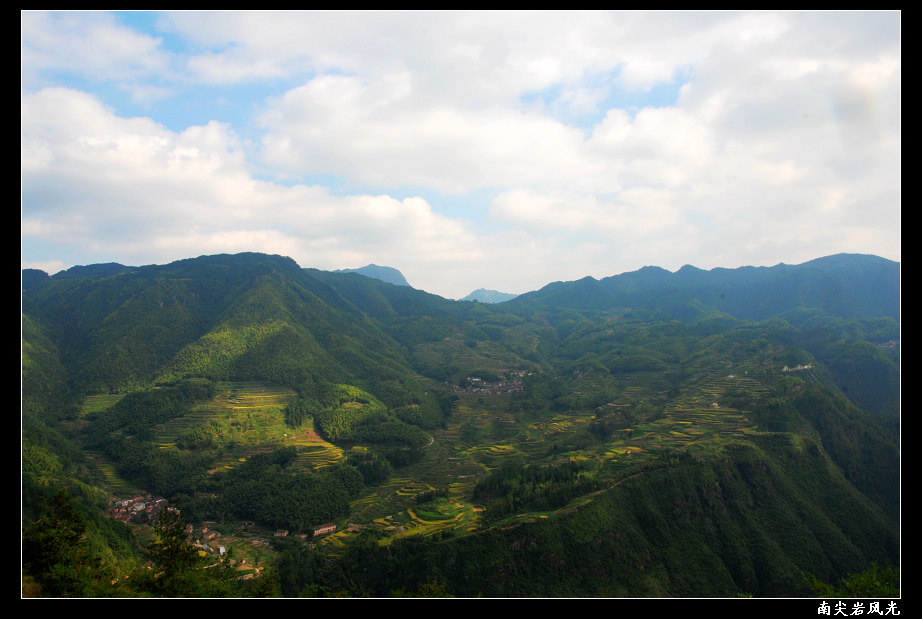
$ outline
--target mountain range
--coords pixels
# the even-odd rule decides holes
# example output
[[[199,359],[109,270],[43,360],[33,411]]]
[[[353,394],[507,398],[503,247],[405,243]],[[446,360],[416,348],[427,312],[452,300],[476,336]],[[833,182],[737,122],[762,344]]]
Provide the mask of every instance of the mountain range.
[[[803,596],[867,569],[898,564],[900,541],[900,264],[873,256],[841,254],[797,265],[701,270],[687,265],[674,273],[653,267],[606,278],[553,283],[501,303],[452,301],[411,287],[397,270],[372,265],[349,272],[303,268],[289,258],[262,254],[214,255],[137,268],[113,264],[81,266],[50,276],[34,269],[22,272],[23,528],[28,550],[60,545],[61,510],[48,507],[63,488],[90,531],[52,559],[24,555],[24,572],[49,596],[81,588],[85,595],[248,595],[437,595],[518,597],[589,596],[664,597]],[[172,500],[190,525],[217,527],[237,554],[236,577],[211,590],[204,571],[188,571],[174,586],[136,578],[145,556],[136,546],[150,523],[112,524],[113,500],[145,493]],[[253,579],[254,538],[269,550],[260,558],[270,576]],[[69,557],[103,557],[115,572],[97,573]],[[323,524],[335,526],[335,534],[314,533]],[[54,574],[69,574],[68,590]]]

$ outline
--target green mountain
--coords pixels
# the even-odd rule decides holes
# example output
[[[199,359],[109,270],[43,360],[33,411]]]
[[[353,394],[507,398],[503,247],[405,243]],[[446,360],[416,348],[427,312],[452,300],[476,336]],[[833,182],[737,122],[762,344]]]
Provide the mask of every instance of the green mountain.
[[[645,267],[637,271],[598,280],[590,277],[574,282],[550,284],[540,290],[519,296],[512,304],[521,310],[562,308],[605,309],[620,307],[640,308],[675,318],[689,318],[711,309],[745,319],[762,320],[801,308],[810,308],[844,318],[865,318],[885,316],[899,320],[900,298],[900,267],[898,263],[874,256],[839,254],[794,266],[782,264],[772,267],[746,267],[706,271],[687,265],[674,273],[655,267]]]
[[[289,258],[256,254],[210,256],[151,266],[94,265],[55,274],[23,272],[22,371],[24,572],[42,595],[260,595],[653,596],[660,597],[803,596],[872,567],[898,565],[900,540],[899,264],[868,256],[835,256],[791,267],[666,271],[652,267],[610,278],[554,284],[502,304],[460,302],[355,274],[302,268]],[[223,570],[194,569],[180,543],[169,561],[156,539],[182,539],[169,525],[143,550],[154,515],[117,516],[117,506],[146,493],[172,501],[188,524],[218,530],[232,557],[221,560],[216,541],[192,536]],[[141,577],[148,556],[176,579]],[[325,524],[336,525],[334,534],[315,532]]]

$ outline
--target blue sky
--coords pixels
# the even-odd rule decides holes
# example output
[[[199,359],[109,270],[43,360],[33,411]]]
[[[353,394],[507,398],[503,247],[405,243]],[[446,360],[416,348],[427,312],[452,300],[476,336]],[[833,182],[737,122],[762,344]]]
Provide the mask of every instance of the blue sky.
[[[705,268],[798,263],[835,252],[867,253],[901,259],[901,17],[899,12],[510,12],[179,12],[26,12],[21,13],[22,266],[54,271],[74,265],[113,261],[137,266],[220,252],[259,251],[292,256],[301,266],[332,269],[378,264],[399,268],[413,286],[456,299],[479,287],[522,293],[553,281],[603,277],[654,264],[674,271],[686,263]]]

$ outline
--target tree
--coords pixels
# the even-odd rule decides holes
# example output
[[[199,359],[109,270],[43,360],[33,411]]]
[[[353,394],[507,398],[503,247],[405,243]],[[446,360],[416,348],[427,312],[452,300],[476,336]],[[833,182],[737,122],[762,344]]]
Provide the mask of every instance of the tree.
[[[806,579],[806,585],[813,593],[814,597],[867,598],[879,598],[900,597],[900,578],[899,569],[892,566],[881,567],[875,562],[867,569],[861,572],[852,574],[842,579],[840,588],[835,587],[822,581],[811,575]]]
[[[86,540],[87,525],[84,517],[76,508],[68,491],[63,488],[55,495],[50,504],[46,506],[45,513],[23,533],[23,563],[25,571],[35,577],[42,589],[42,595],[56,597],[91,595],[91,568]]]
[[[155,528],[155,538],[151,543],[148,549],[152,560],[161,572],[167,575],[180,573],[196,566],[199,562],[199,557],[195,547],[187,543],[184,527],[178,511],[170,501],[168,506],[160,512],[158,523]]]
[[[142,587],[154,595],[169,597],[229,597],[236,594],[233,569],[230,565],[230,556],[226,555],[223,560],[210,558],[201,556],[197,548],[187,542],[184,525],[178,511],[171,502],[160,513],[158,524],[155,528],[155,537],[148,548],[154,567]]]

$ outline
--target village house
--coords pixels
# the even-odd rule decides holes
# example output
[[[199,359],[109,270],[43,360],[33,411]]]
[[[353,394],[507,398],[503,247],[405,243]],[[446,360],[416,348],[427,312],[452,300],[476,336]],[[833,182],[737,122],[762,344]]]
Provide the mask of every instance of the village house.
[[[167,504],[167,500],[163,498],[156,498],[150,495],[137,495],[137,496],[116,500],[110,509],[110,516],[114,519],[122,522],[149,523],[156,522],[159,518],[159,513]]]

